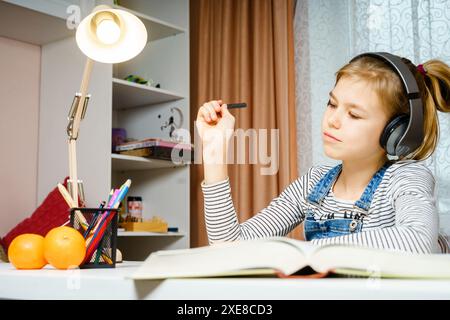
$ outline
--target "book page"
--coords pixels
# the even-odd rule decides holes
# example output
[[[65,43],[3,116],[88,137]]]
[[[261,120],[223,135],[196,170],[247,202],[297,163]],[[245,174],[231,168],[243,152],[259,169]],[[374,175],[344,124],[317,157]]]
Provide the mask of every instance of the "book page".
[[[312,244],[311,242],[300,240],[298,240],[286,237],[273,237],[271,238],[267,238],[267,240],[274,241],[280,241],[291,245],[296,247],[297,248],[303,253],[307,260],[308,262],[310,258],[317,250],[318,250],[322,247],[321,246]]]
[[[157,279],[191,277],[206,277],[240,275],[274,274],[276,270],[288,275],[293,273],[307,265],[304,254],[295,246],[286,242],[266,239],[250,240],[220,243],[205,247],[189,249],[159,251],[150,255],[147,259],[131,278],[134,279]]]
[[[450,255],[440,254],[416,254],[400,251],[386,250],[355,246],[335,245],[323,246],[315,253],[311,263],[313,268],[320,272],[331,271],[342,274],[349,275],[363,275],[372,277],[387,278],[450,278]]]

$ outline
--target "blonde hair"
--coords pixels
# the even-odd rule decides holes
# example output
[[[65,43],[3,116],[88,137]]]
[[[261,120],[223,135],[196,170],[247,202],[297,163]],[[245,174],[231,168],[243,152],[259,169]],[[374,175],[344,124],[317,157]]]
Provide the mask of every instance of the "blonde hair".
[[[423,67],[425,71],[424,76],[411,61],[405,58],[402,58],[415,77],[417,82],[423,103],[424,109],[424,139],[422,143],[414,152],[407,156],[409,159],[422,160],[431,156],[435,149],[439,138],[439,125],[437,111],[446,112],[450,112],[450,67],[442,61],[434,59],[423,63]],[[336,83],[343,77],[347,77],[359,79],[366,81],[374,89],[378,96],[390,119],[402,114],[409,114],[409,108],[407,99],[401,79],[386,63],[379,59],[368,56],[364,56],[347,64],[337,71],[336,76]],[[404,157],[397,160],[405,159]]]

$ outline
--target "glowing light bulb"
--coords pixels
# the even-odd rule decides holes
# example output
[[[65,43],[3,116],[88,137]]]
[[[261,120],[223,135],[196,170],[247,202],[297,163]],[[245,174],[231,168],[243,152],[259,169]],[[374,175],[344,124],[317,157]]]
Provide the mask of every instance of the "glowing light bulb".
[[[96,30],[96,34],[99,40],[104,44],[109,44],[107,45],[113,44],[119,40],[121,33],[120,27],[118,26],[116,22],[110,19],[104,19],[98,24]]]
[[[147,31],[143,22],[134,15],[126,11],[115,9],[100,9],[96,10],[82,20],[77,28],[76,37],[76,41],[78,46],[83,53],[91,59],[103,63],[118,63],[126,61],[133,58],[143,50],[147,43]]]

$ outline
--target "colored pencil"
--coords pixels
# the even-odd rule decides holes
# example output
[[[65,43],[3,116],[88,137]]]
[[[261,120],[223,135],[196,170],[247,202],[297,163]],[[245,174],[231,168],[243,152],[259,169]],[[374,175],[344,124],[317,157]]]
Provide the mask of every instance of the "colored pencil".
[[[116,211],[107,211],[102,217],[98,223],[93,233],[94,233],[90,240],[87,241],[87,246],[85,260],[84,258],[83,264],[90,260],[93,254],[98,247],[101,240],[108,225],[115,216]],[[126,195],[128,191],[131,184],[131,180],[129,179],[120,187],[119,192],[115,192],[116,197],[112,197],[109,204],[112,204],[112,208],[117,209],[120,203]]]

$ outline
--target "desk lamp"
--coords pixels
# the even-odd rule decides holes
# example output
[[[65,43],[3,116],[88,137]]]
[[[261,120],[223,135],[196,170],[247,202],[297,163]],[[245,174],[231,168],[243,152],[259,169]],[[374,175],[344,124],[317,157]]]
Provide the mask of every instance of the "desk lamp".
[[[113,9],[105,5],[101,5],[94,8],[92,13],[83,19],[78,26],[76,33],[76,41],[79,48],[87,57],[80,88],[80,92],[76,93],[70,109],[68,117],[69,123],[67,127],[69,153],[70,189],[71,195],[75,205],[78,206],[78,185],[76,151],[76,141],[78,137],[80,122],[84,118],[90,96],[86,94],[94,61],[105,63],[119,63],[131,59],[140,53],[147,43],[147,32],[143,23],[134,15],[126,11],[117,9]]]

